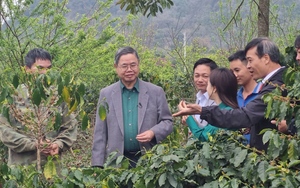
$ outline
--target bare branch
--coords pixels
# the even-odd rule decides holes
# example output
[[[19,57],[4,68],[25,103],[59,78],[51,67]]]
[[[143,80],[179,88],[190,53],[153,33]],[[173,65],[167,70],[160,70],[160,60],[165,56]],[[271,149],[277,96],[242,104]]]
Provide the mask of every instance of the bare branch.
[[[224,32],[226,30],[233,20],[235,20],[235,18],[237,14],[244,2],[244,0],[242,0],[242,1],[237,8],[234,14],[228,23],[223,30]]]

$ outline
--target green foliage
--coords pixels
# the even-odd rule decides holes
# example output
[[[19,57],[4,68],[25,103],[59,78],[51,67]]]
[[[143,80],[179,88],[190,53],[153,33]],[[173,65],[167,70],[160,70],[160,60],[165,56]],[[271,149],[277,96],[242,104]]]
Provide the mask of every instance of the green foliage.
[[[1,141],[0,143],[0,164],[5,163],[6,163],[7,156],[8,154],[7,148]]]
[[[10,0],[5,0],[1,2],[10,8],[2,10],[3,16],[0,20],[4,23],[1,27],[0,42],[1,43],[0,52],[1,58],[0,63],[2,67],[0,77],[6,77],[9,71],[13,71],[16,73],[22,70],[24,65],[24,55],[31,49],[37,47],[43,48],[51,53],[53,66],[59,68],[64,72],[72,73],[75,80],[79,80],[86,85],[87,95],[82,96],[85,101],[91,101],[90,103],[85,102],[84,107],[88,114],[94,110],[99,89],[108,83],[112,83],[114,79],[114,72],[111,67],[113,54],[122,42],[123,36],[116,32],[122,24],[126,24],[127,19],[120,20],[119,18],[113,18],[109,12],[109,8],[112,4],[112,0],[102,1],[97,1],[94,5],[92,10],[87,14],[74,16],[71,20],[67,19],[69,14],[68,4],[68,0],[58,1],[53,0],[29,1],[23,1],[20,4],[14,3]]]
[[[281,54],[281,58],[280,60],[281,64],[286,66],[293,67],[297,66],[298,64],[296,60],[296,52],[294,46],[290,46],[285,48],[285,55]],[[285,79],[289,79],[290,77],[291,76],[287,75],[286,74]],[[283,81],[287,81],[289,80],[285,80]]]
[[[57,173],[55,163],[51,160],[49,160],[46,164],[44,170],[44,177],[47,179],[51,179],[52,177],[57,175]]]
[[[21,99],[15,97],[17,96],[28,97],[32,99],[31,103],[32,109],[36,108],[48,107],[50,111],[61,105],[64,101],[67,105],[69,110],[69,114],[75,111],[78,107],[81,111],[83,103],[84,88],[85,88],[83,84],[76,84],[74,79],[70,80],[70,75],[63,75],[59,72],[53,69],[44,74],[34,73],[24,73],[20,75],[15,75],[12,81],[6,80],[2,80],[2,84],[7,86],[2,89],[2,97],[0,101],[1,105],[1,109],[5,107],[10,108],[16,117],[20,116],[30,122],[33,117],[31,117],[32,113],[16,114],[19,112],[12,110],[17,107],[9,100],[12,98],[16,101]],[[62,91],[59,90],[63,87]]]
[[[191,140],[184,146],[165,143],[157,145],[151,150],[141,157],[137,164],[136,168],[128,169],[129,164],[128,160],[122,156],[114,159],[114,154],[111,154],[104,169],[96,168],[75,168],[63,169],[60,177],[54,176],[47,180],[42,178],[35,172],[33,168],[23,167],[18,170],[12,170],[3,164],[1,170],[2,184],[7,186],[13,183],[21,187],[25,185],[32,185],[36,184],[42,187],[147,187],[151,188],[158,187],[242,187],[299,187],[300,183],[300,176],[298,172],[300,162],[298,153],[291,152],[296,149],[299,151],[299,147],[292,137],[273,132],[268,138],[273,140],[276,136],[280,136],[280,144],[275,148],[280,151],[276,158],[271,150],[266,154],[241,144],[243,137],[237,133],[228,131],[221,131],[217,136],[213,138],[208,142],[200,142],[195,140]],[[286,158],[288,146],[289,155],[295,157],[288,159]],[[291,146],[283,145],[289,140]],[[25,173],[30,174],[34,174],[29,177],[24,175]],[[34,181],[38,178],[39,182]]]
[[[23,74],[15,75],[11,81],[9,78],[2,80],[2,84],[6,87],[2,87],[2,96],[0,102],[0,109],[8,109],[1,112],[8,120],[12,120],[11,124],[3,122],[1,126],[6,126],[18,130],[19,133],[26,135],[37,141],[37,165],[39,171],[41,168],[40,160],[41,161],[39,152],[43,146],[41,142],[45,139],[45,135],[50,134],[53,130],[57,131],[68,122],[62,122],[62,115],[68,116],[72,113],[76,118],[76,115],[80,114],[82,110],[84,90],[85,87],[81,84],[76,84],[73,78],[70,81],[70,75],[63,75],[54,69],[50,69],[46,74],[41,74],[38,72],[21,72]],[[47,178],[52,174],[57,172],[53,170],[53,162],[50,161],[45,167],[45,175]],[[17,126],[18,122],[22,127]],[[66,109],[62,106],[67,106],[67,109]],[[62,88],[62,91],[58,91]]]
[[[299,91],[300,83],[300,77],[299,66],[297,66],[297,62],[295,60],[295,51],[293,47],[286,47],[286,56],[281,58],[283,63],[288,66],[285,72],[283,77],[284,85],[279,87],[275,85],[276,89],[271,93],[264,95],[263,100],[267,103],[266,116],[271,119],[276,119],[278,122],[282,120],[287,120],[288,125],[292,119],[295,119],[295,124],[299,132],[300,128],[300,122],[298,119],[300,111],[299,100],[300,95]],[[286,93],[283,97],[282,93]]]
[[[101,100],[99,105],[98,112],[98,113],[101,120],[104,121],[106,117],[106,114],[109,113],[109,109],[108,105],[105,101],[105,98],[102,102]]]
[[[122,10],[126,5],[126,11],[130,11],[131,14],[143,13],[141,14],[145,15],[147,14],[147,17],[151,16],[149,15],[155,16],[158,12],[162,13],[164,8],[169,8],[174,5],[172,0],[157,0],[153,1],[143,0],[118,0],[116,4],[121,6],[120,7]]]
[[[71,21],[66,19],[68,14],[67,1],[47,1],[43,0],[38,2],[24,1],[22,5],[13,4],[8,0],[4,0],[9,6],[3,17],[4,24],[1,28],[0,42],[1,66],[1,88],[0,100],[4,108],[0,108],[3,114],[9,117],[9,107],[15,99],[10,95],[19,87],[20,83],[27,83],[33,97],[33,106],[51,105],[55,106],[63,102],[67,103],[70,112],[77,113],[81,120],[83,130],[93,125],[88,119],[94,119],[94,115],[99,89],[118,80],[112,67],[114,52],[121,46],[130,45],[136,48],[142,60],[140,78],[160,86],[165,90],[170,107],[174,111],[180,99],[188,99],[196,93],[192,85],[191,68],[194,62],[201,57],[205,56],[217,61],[220,66],[226,66],[228,53],[221,51],[211,51],[194,41],[189,45],[184,46],[180,39],[175,36],[169,51],[164,54],[156,49],[146,47],[137,32],[129,36],[119,34],[124,25],[131,25],[132,14],[126,19],[112,18],[107,11],[112,1],[99,1],[94,12],[86,15],[79,15]],[[84,130],[78,137],[78,141],[70,152],[73,155],[62,159],[66,166],[62,170],[60,176],[56,176],[51,159],[44,174],[35,170],[33,166],[10,168],[5,164],[5,147],[0,168],[0,183],[5,187],[299,187],[300,178],[298,172],[300,166],[298,136],[285,136],[271,130],[264,130],[263,142],[269,142],[268,154],[250,148],[241,144],[243,136],[230,132],[223,132],[208,142],[189,141],[187,145],[187,127],[181,125],[179,119],[174,119],[174,132],[161,144],[157,145],[140,159],[136,168],[128,169],[129,161],[122,156],[117,158],[112,154],[108,160],[105,169],[91,168],[80,168],[89,165],[90,158],[91,134],[92,130]],[[276,89],[274,93],[264,96],[268,106],[266,113],[268,118],[289,119],[296,116],[296,124],[299,129],[300,123],[298,102],[299,96],[299,73],[298,68],[289,68],[284,79],[287,84],[282,88]],[[45,75],[33,75],[30,79],[22,75],[24,54],[32,47],[42,47],[50,51],[53,57],[54,67],[62,69],[62,73],[52,70]],[[119,0],[119,6],[135,13],[141,12],[145,15],[154,16],[160,11],[173,5],[172,1],[167,0],[153,1],[135,1]],[[236,36],[237,29],[233,27],[229,28],[231,38],[225,41],[226,45],[235,48],[242,45],[255,31],[251,31],[249,36],[244,33],[247,29],[240,30]],[[59,128],[62,117],[57,111],[48,127],[55,130]],[[290,65],[294,59],[294,55],[290,54],[283,57],[283,61]],[[99,111],[100,116],[104,118],[109,109],[104,104]],[[238,12],[236,25],[247,26],[242,21],[243,15]],[[229,19],[222,9],[220,14],[223,25]],[[281,89],[288,89],[288,97],[281,97]],[[53,101],[49,96],[56,94],[55,90],[60,97]],[[294,52],[294,48],[288,48],[286,52]],[[230,8],[229,12],[233,14],[234,9]],[[224,34],[223,40],[229,35]],[[50,89],[54,84],[56,89]],[[6,80],[11,81],[7,85]],[[239,43],[230,43],[234,41]]]

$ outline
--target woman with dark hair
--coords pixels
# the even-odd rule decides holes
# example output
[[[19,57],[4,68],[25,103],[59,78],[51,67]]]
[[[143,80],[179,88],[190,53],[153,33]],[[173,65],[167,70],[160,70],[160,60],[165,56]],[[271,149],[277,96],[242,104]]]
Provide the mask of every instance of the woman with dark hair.
[[[221,109],[229,109],[238,108],[237,98],[236,97],[237,89],[238,85],[237,84],[237,80],[233,72],[226,68],[217,68],[212,71],[210,75],[207,87],[207,92],[210,99],[215,101],[215,102],[219,107]],[[210,124],[202,128],[198,127],[197,122],[192,116],[187,116],[186,122],[191,131],[195,137],[202,141],[207,141],[209,136],[209,135],[214,135],[222,128],[218,128]],[[181,102],[179,106],[179,110],[186,107],[185,102]]]

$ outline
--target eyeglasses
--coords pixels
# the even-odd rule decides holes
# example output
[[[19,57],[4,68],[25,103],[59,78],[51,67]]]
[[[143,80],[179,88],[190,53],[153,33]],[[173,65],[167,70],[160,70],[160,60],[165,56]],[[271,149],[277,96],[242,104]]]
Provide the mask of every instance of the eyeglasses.
[[[118,67],[123,71],[124,71],[128,70],[129,66],[131,70],[135,70],[138,66],[138,64],[134,63],[130,64],[126,64],[120,65]]]

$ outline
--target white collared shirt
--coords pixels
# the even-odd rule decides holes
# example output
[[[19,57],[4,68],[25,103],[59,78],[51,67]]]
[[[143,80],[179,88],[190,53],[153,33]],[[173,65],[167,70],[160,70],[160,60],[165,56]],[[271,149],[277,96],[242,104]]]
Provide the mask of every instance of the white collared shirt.
[[[196,104],[200,105],[201,107],[208,106],[216,105],[216,103],[212,100],[209,99],[209,96],[207,92],[206,91],[203,95],[200,90],[196,95]],[[194,117],[198,123],[198,126],[201,128],[205,127],[208,123],[207,121],[201,119],[200,116],[201,115],[196,114],[198,115],[194,115]]]

